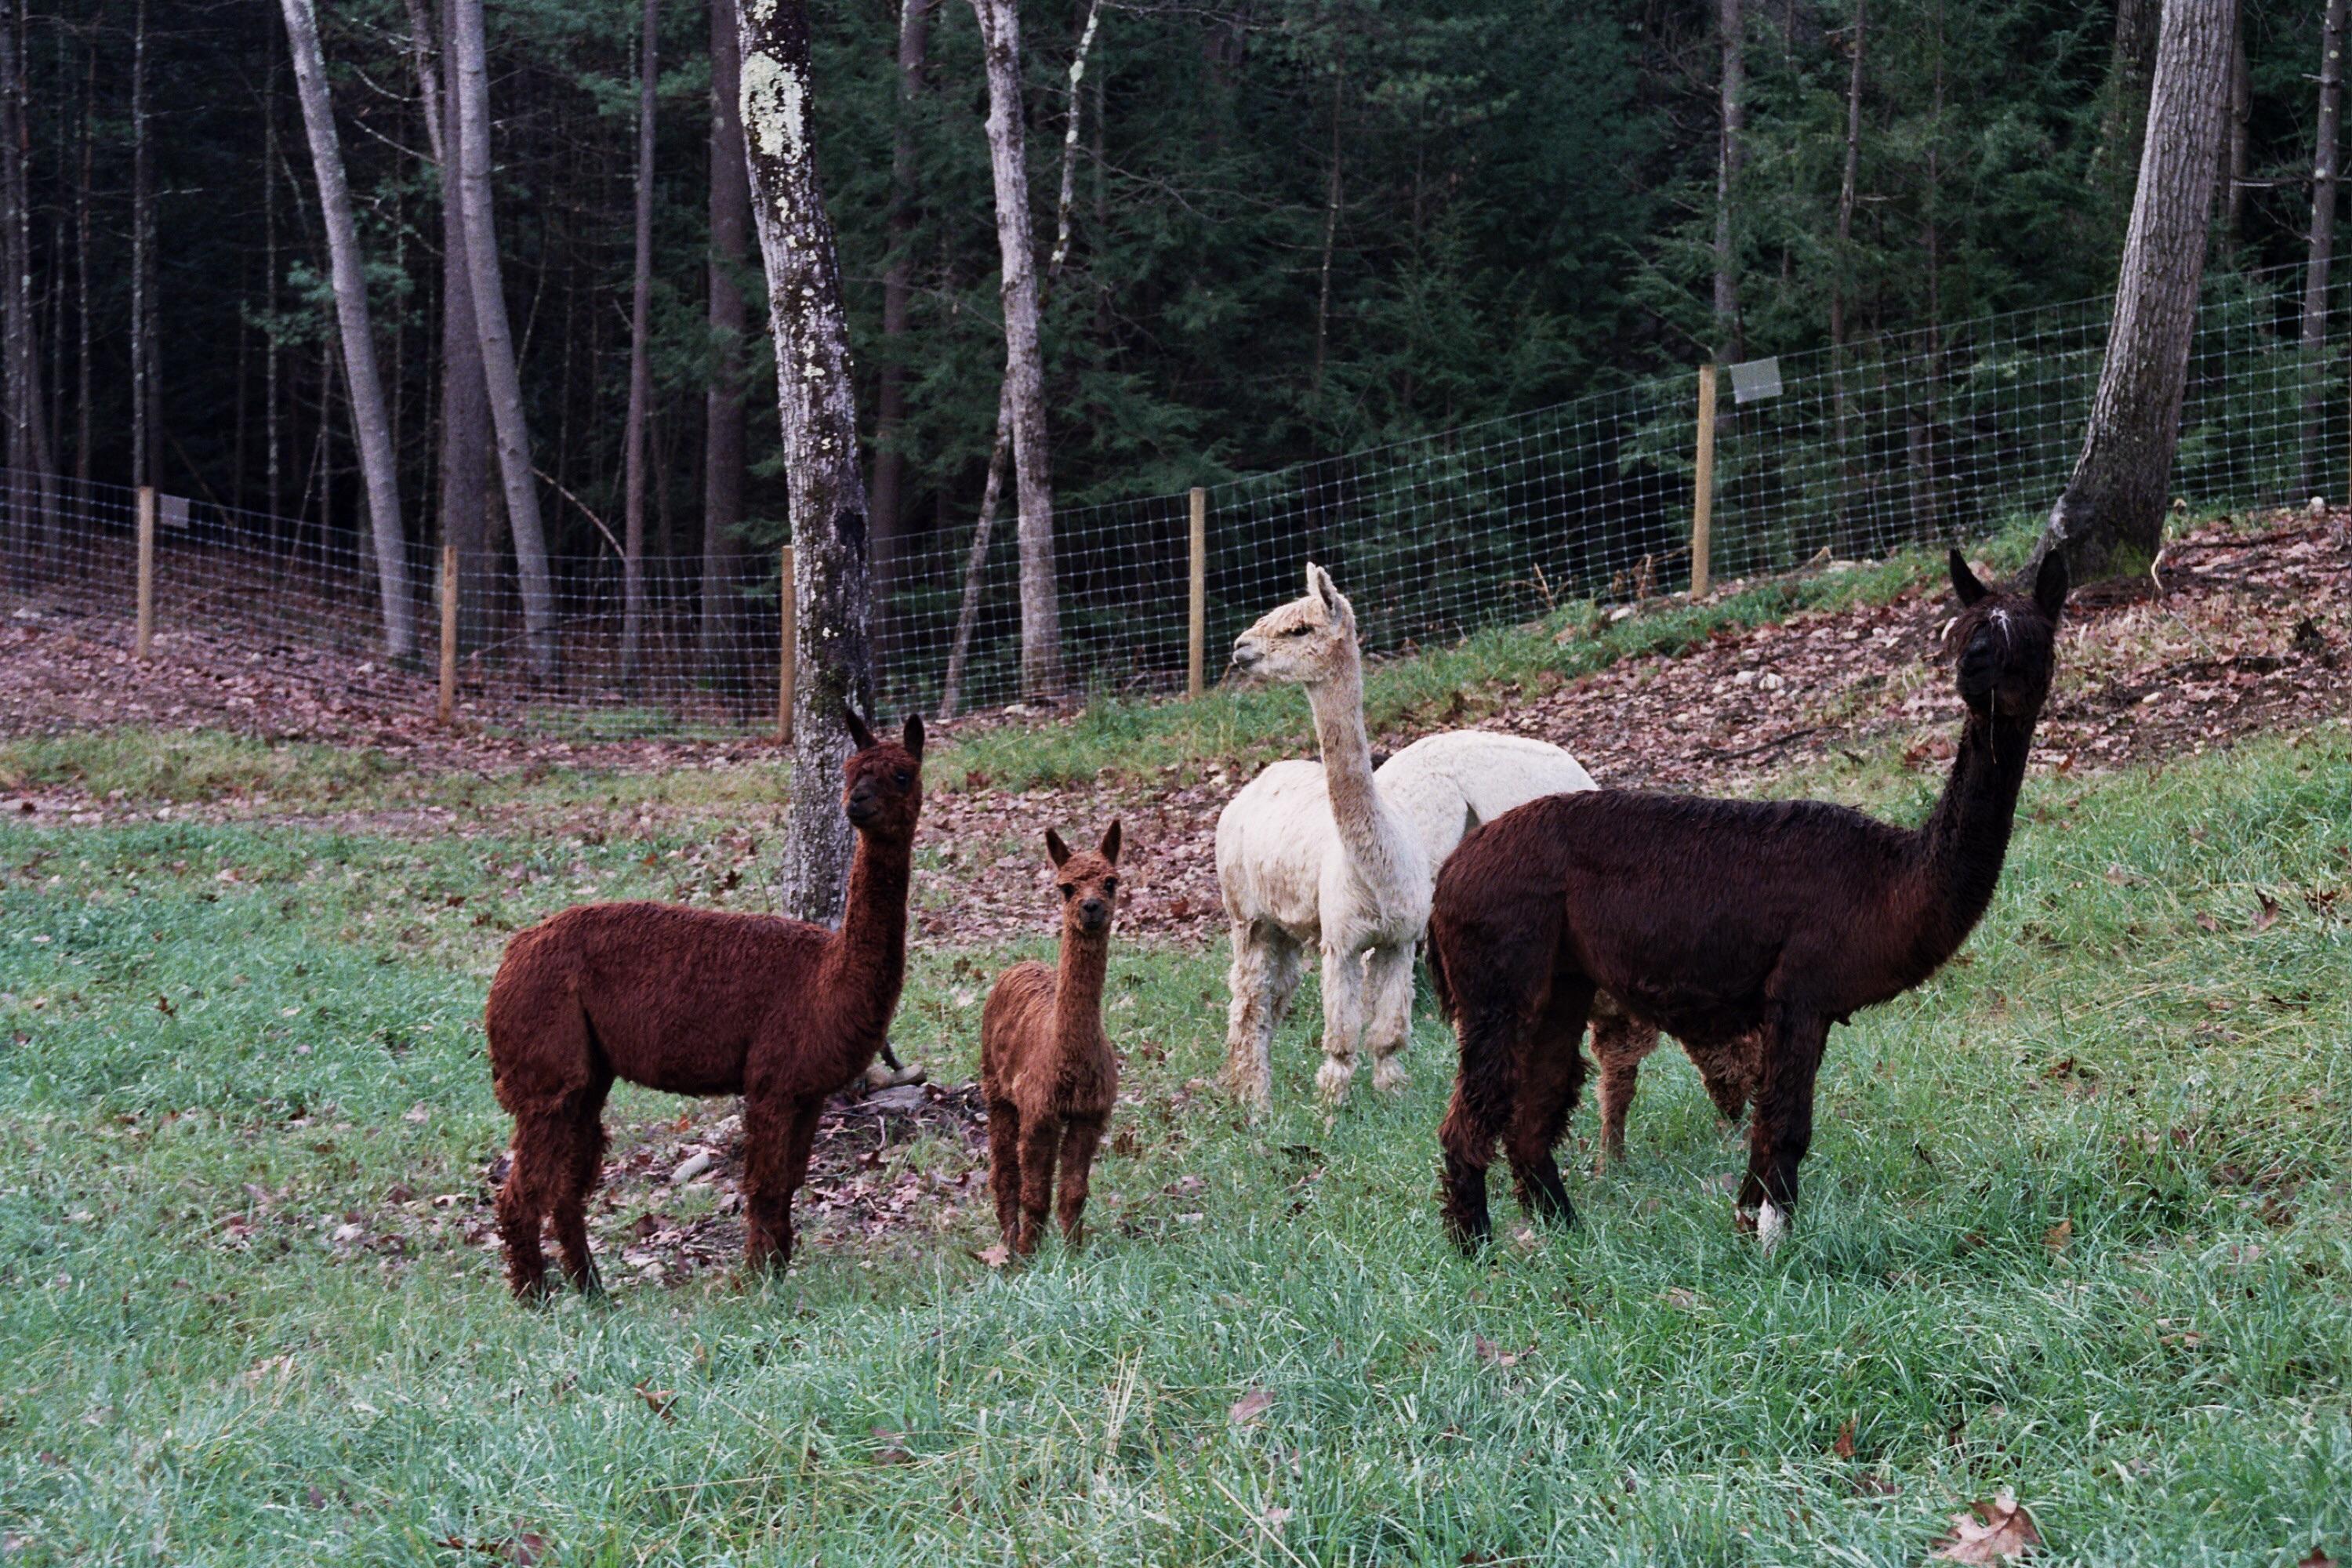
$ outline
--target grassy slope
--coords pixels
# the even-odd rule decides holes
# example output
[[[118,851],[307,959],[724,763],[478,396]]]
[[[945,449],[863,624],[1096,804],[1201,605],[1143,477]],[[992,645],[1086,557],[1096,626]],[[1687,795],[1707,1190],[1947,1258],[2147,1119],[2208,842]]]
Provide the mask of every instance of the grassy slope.
[[[2036,779],[1997,905],[1958,965],[1836,1036],[1800,1239],[1769,1266],[1732,1237],[1718,1177],[1737,1166],[1686,1065],[1657,1058],[1634,1113],[1631,1168],[1573,1182],[1584,1228],[1465,1263],[1439,1241],[1433,1153],[1451,1051],[1424,1008],[1405,1098],[1316,1112],[1306,1018],[1284,1034],[1274,1122],[1255,1131],[1187,1085],[1218,1058],[1223,974],[1215,957],[1123,950],[1111,982],[1139,1146],[1098,1168],[1097,1245],[1000,1277],[946,1238],[869,1250],[818,1244],[790,1278],[755,1289],[620,1288],[611,1307],[513,1308],[482,1252],[425,1250],[401,1268],[335,1257],[329,1235],[401,1181],[422,1194],[468,1190],[503,1133],[480,1059],[478,1006],[504,931],[580,893],[659,890],[648,842],[404,844],[289,827],[0,828],[0,1523],[24,1562],[457,1562],[436,1540],[543,1536],[562,1562],[1388,1561],[1916,1562],[1958,1504],[2014,1484],[2063,1561],[2292,1563],[2316,1541],[2352,1547],[2352,1068],[2347,1068],[2352,742],[2340,731],[2097,783]],[[959,1077],[973,1068],[971,956],[919,949],[898,1035]],[[1916,812],[1919,783],[1877,764],[1829,781],[1842,798]],[[641,1379],[679,1394],[667,1423],[633,1392]],[[1273,1404],[1242,1426],[1227,1412],[1252,1387]],[[230,1214],[254,1221],[249,1251],[225,1245]],[[1478,1335],[1522,1360],[1482,1361]]]

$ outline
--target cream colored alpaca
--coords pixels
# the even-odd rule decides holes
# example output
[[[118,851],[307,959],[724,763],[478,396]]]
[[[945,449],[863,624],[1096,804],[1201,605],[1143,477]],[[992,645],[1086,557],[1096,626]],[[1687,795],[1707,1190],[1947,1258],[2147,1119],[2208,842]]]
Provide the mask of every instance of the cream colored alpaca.
[[[1352,609],[1323,569],[1308,564],[1306,596],[1273,610],[1237,639],[1232,659],[1244,671],[1306,687],[1324,761],[1276,763],[1262,772],[1221,813],[1216,836],[1217,871],[1233,938],[1227,1078],[1237,1095],[1260,1110],[1270,1103],[1270,1040],[1297,990],[1306,952],[1320,952],[1324,1021],[1318,1091],[1328,1101],[1345,1098],[1360,1043],[1373,1056],[1375,1089],[1399,1089],[1406,1076],[1395,1058],[1409,1039],[1414,946],[1426,926],[1436,872],[1471,826],[1535,797],[1595,787],[1587,772],[1564,749],[1528,738],[1468,731],[1431,735],[1403,749],[1374,773],[1362,713],[1361,668]]]

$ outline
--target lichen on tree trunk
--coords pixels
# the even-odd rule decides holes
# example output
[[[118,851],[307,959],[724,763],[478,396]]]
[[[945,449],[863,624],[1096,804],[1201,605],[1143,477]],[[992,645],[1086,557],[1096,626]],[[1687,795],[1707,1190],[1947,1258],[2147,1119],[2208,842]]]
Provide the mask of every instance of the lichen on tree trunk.
[[[780,889],[789,913],[829,923],[840,917],[853,841],[839,799],[842,765],[852,747],[839,710],[845,702],[870,713],[873,700],[866,495],[857,454],[855,405],[834,230],[824,205],[808,122],[812,102],[809,27],[803,0],[742,0],[740,100],[757,229],[766,268],[796,581],[783,587],[795,595],[797,678],[792,701],[795,751]]]

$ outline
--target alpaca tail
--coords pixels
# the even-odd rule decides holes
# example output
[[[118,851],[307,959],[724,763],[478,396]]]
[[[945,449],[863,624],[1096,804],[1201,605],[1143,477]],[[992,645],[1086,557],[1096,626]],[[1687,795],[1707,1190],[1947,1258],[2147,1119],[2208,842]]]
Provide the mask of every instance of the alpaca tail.
[[[1446,973],[1441,946],[1433,929],[1425,940],[1423,945],[1433,989],[1441,1016],[1450,1022],[1454,1018],[1455,1006],[1454,994]]]

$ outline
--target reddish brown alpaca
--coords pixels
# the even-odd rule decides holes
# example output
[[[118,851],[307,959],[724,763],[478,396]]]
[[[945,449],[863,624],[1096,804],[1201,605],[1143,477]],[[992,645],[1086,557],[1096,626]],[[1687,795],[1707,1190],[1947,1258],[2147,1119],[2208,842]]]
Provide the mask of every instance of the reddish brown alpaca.
[[[920,807],[921,721],[909,718],[901,742],[877,741],[854,713],[845,713],[857,749],[845,763],[845,809],[858,835],[840,931],[793,920],[640,902],[576,906],[518,934],[509,943],[488,996],[485,1016],[497,1097],[515,1119],[511,1167],[496,1205],[511,1287],[520,1296],[544,1289],[541,1220],[551,1215],[566,1276],[583,1291],[598,1285],[583,1215],[606,1144],[600,1112],[614,1079],[693,1096],[743,1093],[748,1266],[782,1265],[791,1256],[790,1199],[803,1181],[824,1100],[864,1071],[880,1048],[902,987],[911,842]]]
[[[1949,567],[1963,611],[1948,635],[1968,719],[1946,790],[1923,828],[1906,832],[1828,803],[1726,801],[1607,791],[1545,797],[1501,816],[1468,835],[1443,870],[1433,900],[1430,960],[1439,998],[1455,1023],[1461,1068],[1441,1135],[1445,1155],[1444,1215],[1465,1247],[1490,1235],[1485,1176],[1496,1140],[1503,1137],[1524,1205],[1566,1223],[1573,1215],[1552,1153],[1584,1075],[1579,1043],[1597,988],[1634,1016],[1715,1055],[1755,1035],[1748,1167],[1736,1201],[1739,1221],[1774,1245],[1795,1210],[1799,1165],[1811,1143],[1814,1082],[1830,1026],[1924,982],[1958,949],[1989,905],[2004,857],[2032,732],[2053,674],[2055,632],[2068,584],[2062,555],[2044,557],[2031,596],[1988,590],[1954,551]]]
[[[1052,828],[1045,835],[1064,906],[1058,971],[1033,960],[1014,965],[1000,975],[985,1005],[982,1025],[983,1095],[988,1106],[992,1185],[1004,1245],[1019,1255],[1034,1251],[1054,1194],[1057,1154],[1061,1176],[1058,1218],[1066,1244],[1079,1244],[1093,1160],[1116,1098],[1118,1067],[1101,1024],[1101,996],[1117,897],[1120,826],[1114,821],[1094,852],[1073,854]]]

